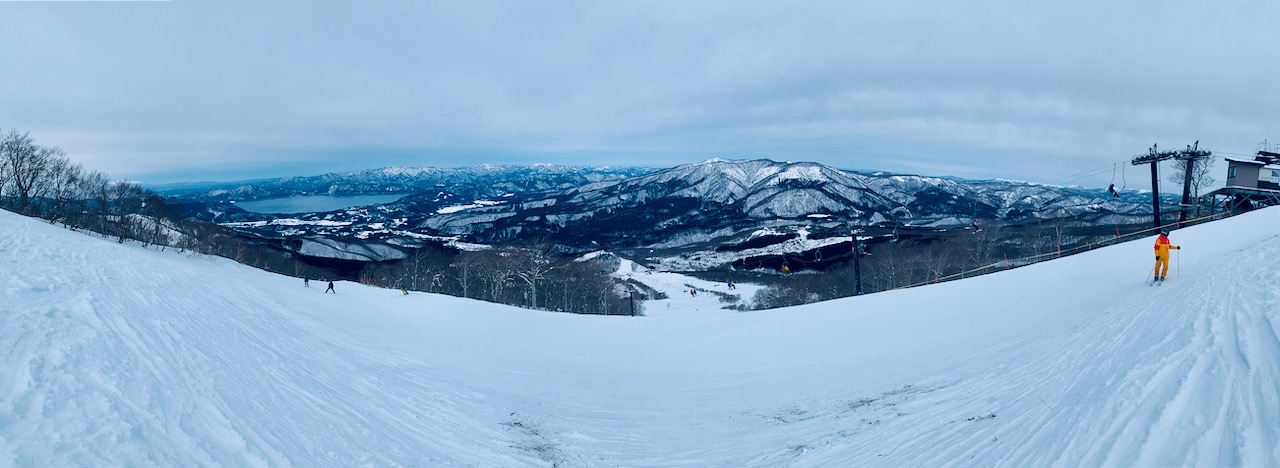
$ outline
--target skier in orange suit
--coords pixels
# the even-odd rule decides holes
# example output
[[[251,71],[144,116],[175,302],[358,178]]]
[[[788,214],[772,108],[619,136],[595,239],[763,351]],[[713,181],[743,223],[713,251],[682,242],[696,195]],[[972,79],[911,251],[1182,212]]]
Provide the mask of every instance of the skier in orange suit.
[[[1180,247],[1176,245],[1171,245],[1170,241],[1168,237],[1169,231],[1166,229],[1162,229],[1154,245],[1156,260],[1154,271],[1154,281],[1164,281],[1169,267],[1169,250],[1180,250]]]

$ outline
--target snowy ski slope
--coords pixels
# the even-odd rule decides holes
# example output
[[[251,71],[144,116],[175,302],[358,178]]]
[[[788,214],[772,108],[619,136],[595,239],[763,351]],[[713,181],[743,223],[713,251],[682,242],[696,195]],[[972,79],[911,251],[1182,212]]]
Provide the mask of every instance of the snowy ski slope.
[[[678,296],[650,317],[606,317],[537,312],[449,297],[383,290],[342,282],[327,296],[322,287],[218,259],[117,244],[0,210],[0,466],[925,466],[1280,465],[1280,209],[1267,209],[1175,232],[1171,240],[1182,247],[1165,286],[1144,285],[1153,258],[1150,241],[1139,241],[978,278],[785,309],[744,313],[680,314]]]

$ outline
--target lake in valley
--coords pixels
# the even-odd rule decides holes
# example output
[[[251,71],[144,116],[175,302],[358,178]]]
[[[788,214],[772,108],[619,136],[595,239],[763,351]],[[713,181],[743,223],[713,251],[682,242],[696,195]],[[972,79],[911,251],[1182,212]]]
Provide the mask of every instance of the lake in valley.
[[[390,203],[408,195],[409,194],[392,194],[388,195],[369,195],[347,196],[317,195],[297,196],[282,198],[237,202],[236,205],[247,211],[259,213],[302,213],[332,211],[348,208]]]

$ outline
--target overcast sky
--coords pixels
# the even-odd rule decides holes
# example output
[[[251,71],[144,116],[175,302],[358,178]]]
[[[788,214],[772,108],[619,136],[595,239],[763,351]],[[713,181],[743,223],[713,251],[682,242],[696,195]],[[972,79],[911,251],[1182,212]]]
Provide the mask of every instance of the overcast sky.
[[[1264,138],[1280,143],[1280,1],[1060,2],[994,1],[636,1],[175,1],[164,2],[0,2],[0,127],[29,132],[38,144],[62,147],[73,160],[111,175],[151,183],[307,175],[380,167],[547,163],[667,167],[712,158],[813,161],[840,168],[1106,186],[1116,165],[1156,144],[1180,148],[1197,141],[1222,156],[1252,154]],[[1128,185],[1141,185],[1146,168],[1127,168]]]

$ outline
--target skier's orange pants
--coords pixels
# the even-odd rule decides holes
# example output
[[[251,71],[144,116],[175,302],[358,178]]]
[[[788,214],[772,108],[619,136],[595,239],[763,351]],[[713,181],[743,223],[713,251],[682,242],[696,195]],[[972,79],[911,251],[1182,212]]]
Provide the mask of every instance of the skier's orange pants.
[[[1169,266],[1169,258],[1166,256],[1157,256],[1154,271],[1154,276],[1157,278],[1162,278],[1166,276]]]

